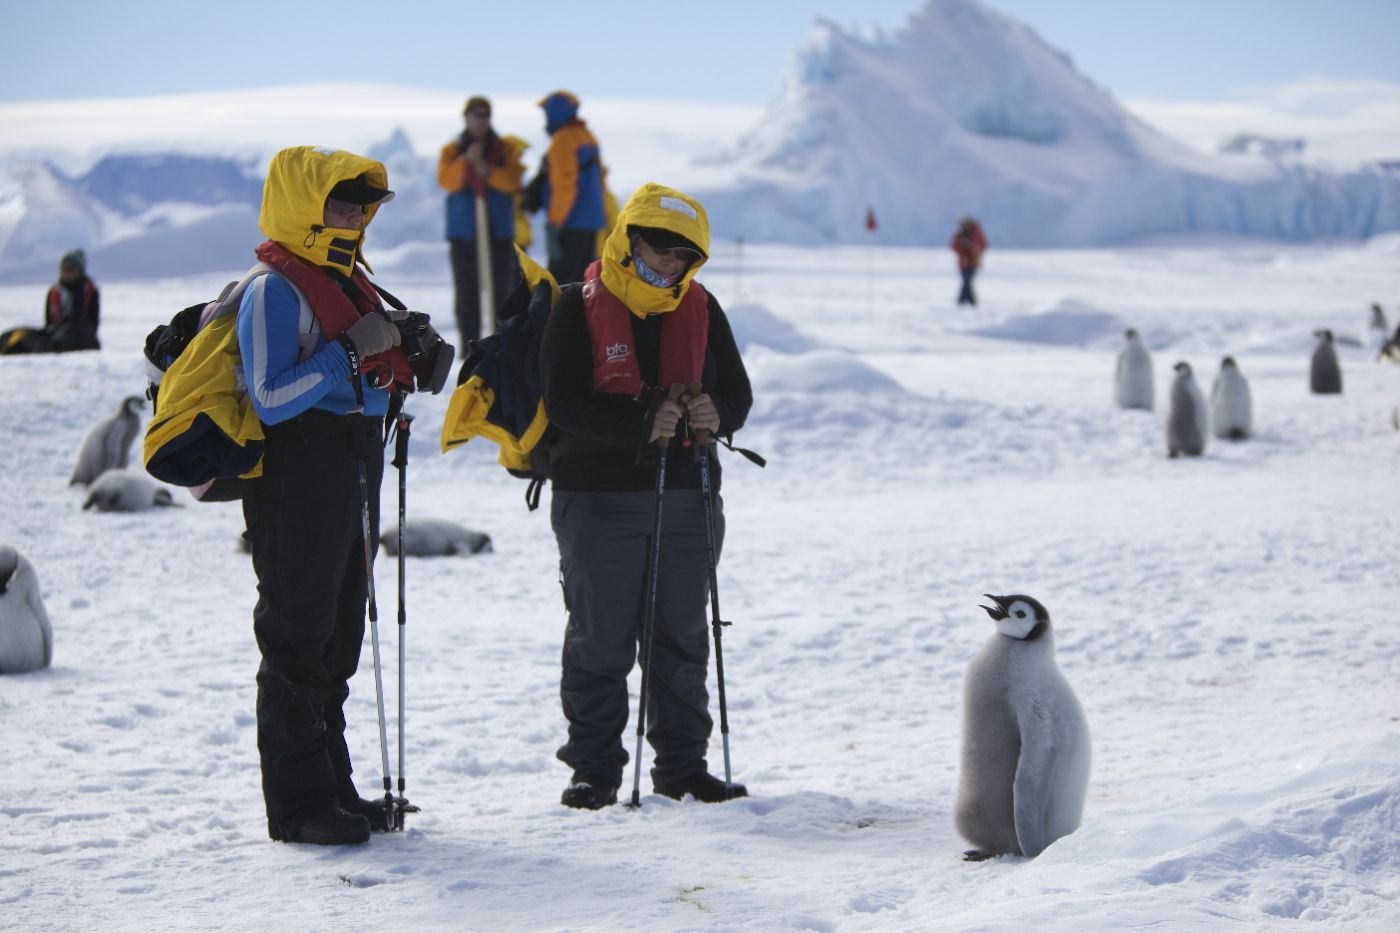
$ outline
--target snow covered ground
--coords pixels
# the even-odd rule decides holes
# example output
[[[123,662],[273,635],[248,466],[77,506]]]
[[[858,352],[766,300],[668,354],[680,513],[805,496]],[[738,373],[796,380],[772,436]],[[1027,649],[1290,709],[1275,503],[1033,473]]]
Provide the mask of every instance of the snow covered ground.
[[[572,812],[557,804],[569,772],[552,757],[565,731],[556,693],[563,612],[548,513],[524,510],[523,484],[498,469],[489,446],[437,453],[445,397],[416,399],[407,511],[488,531],[494,554],[407,561],[407,795],[424,808],[403,833],[332,851],[266,839],[254,736],[253,573],[236,546],[242,516],[235,505],[196,504],[132,515],[86,513],[67,479],[83,431],[145,385],[139,349],[149,327],[215,292],[228,276],[104,284],[102,352],[0,361],[0,420],[7,432],[0,537],[33,560],[57,635],[53,669],[0,679],[0,716],[7,761],[0,778],[0,926],[15,930],[336,929],[994,930],[1400,928],[1400,638],[1395,627],[1400,439],[1388,422],[1400,395],[1400,369],[1374,362],[1365,309],[1400,297],[1400,237],[1329,248],[1248,244],[989,254],[978,310],[956,309],[951,256],[942,250],[717,246],[703,279],[730,309],[755,381],[756,407],[740,441],[770,458],[766,471],[726,457],[728,540],[719,578],[735,773],[754,796],[717,807],[645,795],[641,811]],[[1061,665],[1084,705],[1095,741],[1085,825],[1035,858],[964,864],[953,822],[964,666],[994,630],[978,604],[986,592],[1035,595],[1054,615]],[[1240,445],[1213,441],[1201,460],[1166,460],[1161,403],[1173,362],[1190,360],[1206,390],[1223,354],[1234,354],[1254,390],[1257,437]],[[1141,331],[1156,361],[1159,412],[1115,410],[1110,377],[1123,327]],[[374,793],[381,778],[369,648],[351,694],[350,739],[362,791]],[[1312,330],[1325,325],[1364,344],[1342,347],[1346,394],[1314,398],[1306,389]],[[450,286],[442,274],[400,274],[386,261],[379,278],[414,307],[448,320]],[[378,574],[389,709],[396,690],[395,562],[382,559]],[[1,287],[0,327],[37,317],[42,289]]]

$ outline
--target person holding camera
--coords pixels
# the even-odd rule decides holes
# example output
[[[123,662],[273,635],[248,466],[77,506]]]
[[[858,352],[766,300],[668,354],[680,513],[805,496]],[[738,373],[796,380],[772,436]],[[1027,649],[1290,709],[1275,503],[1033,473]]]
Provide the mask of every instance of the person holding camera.
[[[655,754],[651,777],[656,794],[716,803],[748,794],[743,784],[727,784],[708,773],[706,754],[712,727],[706,684],[710,645],[706,614],[710,563],[698,457],[713,456],[708,445],[690,442],[694,432],[727,437],[742,427],[752,404],[752,389],[729,323],[718,302],[693,277],[708,258],[709,224],[700,202],[676,190],[649,182],[637,190],[624,206],[598,260],[586,267],[582,284],[565,288],[548,318],[541,344],[542,395],[550,424],[551,524],[556,536],[568,619],[562,654],[561,696],[569,737],[556,756],[573,769],[560,803],[572,808],[597,809],[613,804],[629,757],[621,739],[629,716],[627,680],[642,641],[660,460],[658,444],[667,448],[653,635],[648,668],[647,735]],[[716,559],[725,533],[718,458],[711,468]]]
[[[506,144],[491,127],[491,104],[486,97],[472,96],[464,107],[465,130],[441,150],[438,168],[438,182],[446,192],[446,229],[455,289],[455,314],[464,351],[468,341],[481,338],[480,275],[491,274],[493,300],[499,305],[511,288],[516,228],[515,207],[524,171],[518,147]],[[489,242],[490,270],[479,269],[477,236],[486,236]],[[478,231],[478,201],[484,198],[488,232]]]
[[[391,817],[380,803],[361,800],[353,781],[343,709],[360,655],[365,626],[368,564],[377,547],[384,422],[394,396],[413,391],[451,350],[420,314],[416,326],[405,311],[386,310],[360,263],[365,227],[392,196],[383,164],[351,153],[302,145],[275,154],[265,184],[259,225],[268,238],[254,252],[273,272],[254,278],[243,296],[236,321],[243,377],[266,436],[260,476],[246,483],[243,505],[259,597],[254,612],[254,631],[262,660],[257,676],[257,733],[269,836],[275,840],[321,844],[364,843],[373,829],[389,829]],[[400,349],[405,329],[424,345],[420,360],[410,361]]]

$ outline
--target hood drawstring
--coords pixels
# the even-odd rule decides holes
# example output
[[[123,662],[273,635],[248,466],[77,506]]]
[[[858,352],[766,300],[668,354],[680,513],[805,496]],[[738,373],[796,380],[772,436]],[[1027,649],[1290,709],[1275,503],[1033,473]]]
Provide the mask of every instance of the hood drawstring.
[[[314,246],[318,234],[325,230],[324,225],[312,224],[309,232],[303,243],[304,248],[309,249]]]

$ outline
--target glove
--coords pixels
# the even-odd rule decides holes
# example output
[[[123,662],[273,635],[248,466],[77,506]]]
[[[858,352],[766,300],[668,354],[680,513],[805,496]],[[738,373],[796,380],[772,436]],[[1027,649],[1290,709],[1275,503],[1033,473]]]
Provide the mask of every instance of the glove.
[[[383,313],[372,313],[366,315],[345,331],[345,335],[354,345],[356,351],[362,359],[381,353],[402,343],[399,331]]]

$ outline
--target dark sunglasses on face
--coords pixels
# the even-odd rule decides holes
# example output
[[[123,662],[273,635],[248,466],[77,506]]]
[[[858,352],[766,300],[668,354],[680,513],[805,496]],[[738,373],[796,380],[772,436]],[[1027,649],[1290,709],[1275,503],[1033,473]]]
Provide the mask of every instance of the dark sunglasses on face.
[[[642,240],[653,253],[662,258],[674,258],[687,263],[692,263],[698,260],[701,254],[696,250],[689,247],[682,246],[659,248],[642,238]]]
[[[349,216],[355,213],[364,213],[365,208],[362,205],[333,198],[326,199],[326,209],[338,216]]]
[[[476,117],[485,119],[489,119],[490,115],[489,111],[474,109],[466,112],[466,117]]]

